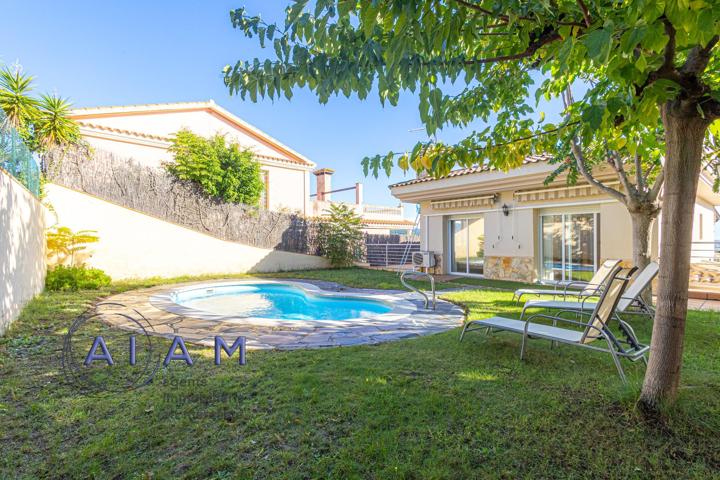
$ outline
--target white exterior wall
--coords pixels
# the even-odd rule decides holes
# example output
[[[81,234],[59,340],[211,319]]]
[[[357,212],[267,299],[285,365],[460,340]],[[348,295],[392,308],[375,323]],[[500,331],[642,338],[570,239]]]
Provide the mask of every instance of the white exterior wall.
[[[84,138],[93,148],[115,154],[120,158],[131,158],[141,165],[153,167],[160,167],[162,163],[173,161],[173,155],[167,151],[168,144],[164,142],[131,143],[125,140],[105,138],[98,138],[86,135]]]
[[[268,143],[244,132],[217,115],[210,112],[194,110],[190,111],[148,112],[140,114],[104,116],[80,121],[96,125],[163,137],[169,137],[181,129],[187,129],[201,136],[208,137],[218,134],[227,135],[228,141],[251,149],[258,154],[278,157],[282,155]]]
[[[533,209],[511,209],[509,215],[505,217],[501,210],[490,211],[484,214],[485,222],[485,256],[504,256],[533,257],[536,237],[533,230],[534,218]]]
[[[91,196],[56,185],[49,184],[47,188],[47,197],[57,211],[59,224],[75,230],[97,230],[100,242],[89,246],[92,256],[85,262],[90,266],[103,269],[114,279],[143,278],[158,276],[167,277],[186,275],[282,271],[304,269],[327,268],[327,261],[320,257],[254,247],[233,242],[224,241],[99,199]]]
[[[307,214],[307,200],[309,197],[309,191],[307,191],[309,172],[303,170],[291,169],[274,166],[263,166],[263,170],[268,171],[268,197],[270,210],[289,210]]]
[[[596,241],[600,260],[615,258],[632,263],[632,226],[630,214],[625,206],[598,190],[583,184],[568,187],[562,177],[547,187],[544,182],[555,167],[547,162],[531,162],[510,172],[493,171],[459,174],[436,180],[421,180],[391,186],[392,194],[401,201],[420,204],[422,219],[420,226],[421,248],[443,256],[443,266],[436,272],[449,273],[450,240],[447,223],[451,219],[483,216],[485,229],[485,255],[484,272],[487,277],[530,281],[531,277],[538,278],[541,268],[540,222],[542,214],[599,213],[600,233]],[[703,176],[699,185],[694,214],[693,237],[693,261],[700,262],[712,256],[716,213],[712,205],[720,205],[720,195],[712,191],[712,181]],[[651,227],[650,254],[653,259],[659,258],[660,218]],[[503,204],[510,208],[507,218],[501,213]]]
[[[509,215],[505,216],[500,208],[495,206],[471,212],[465,211],[455,213],[450,211],[443,215],[423,205],[423,220],[421,224],[421,249],[429,250],[442,255],[446,259],[442,269],[443,273],[448,273],[450,249],[449,244],[448,221],[453,218],[469,218],[483,216],[485,228],[485,257],[503,257],[522,258],[533,264],[538,274],[540,267],[540,216],[546,214],[579,213],[598,213],[600,217],[600,234],[598,238],[601,260],[614,257],[628,262],[632,260],[631,220],[626,208],[618,202],[606,201],[579,202],[562,206],[554,205],[515,205],[510,203],[511,192],[507,199],[504,191],[498,204],[502,205],[504,199],[510,207]],[[651,255],[657,258],[658,229],[655,221],[651,238]]]
[[[600,255],[602,259],[619,259],[629,261],[632,259],[632,221],[626,207],[618,202],[601,204],[600,209],[600,236],[599,241]]]
[[[25,304],[43,290],[46,272],[45,227],[45,208],[32,194],[6,172],[0,169],[0,336],[4,333],[13,321],[17,318]]]

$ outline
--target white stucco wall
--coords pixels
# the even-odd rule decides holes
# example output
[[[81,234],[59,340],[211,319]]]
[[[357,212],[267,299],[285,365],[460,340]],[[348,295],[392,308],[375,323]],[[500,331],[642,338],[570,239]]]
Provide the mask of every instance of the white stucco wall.
[[[287,210],[299,212],[308,215],[307,199],[309,198],[308,183],[307,177],[310,175],[307,171],[283,168],[269,165],[271,166],[263,166],[263,170],[268,171],[268,189],[269,209],[274,211]]]
[[[138,144],[111,138],[98,138],[86,135],[83,138],[95,149],[112,153],[116,155],[120,158],[131,158],[139,164],[152,167],[160,167],[162,163],[173,161],[173,156],[167,149],[169,143],[163,142],[147,142],[142,144]]]
[[[205,111],[193,110],[188,111],[146,112],[140,114],[107,116],[88,119],[82,121],[107,127],[163,137],[169,137],[181,129],[188,129],[199,135],[207,137],[217,134],[227,135],[228,140],[248,148],[259,154],[278,157],[283,155],[266,142],[239,130],[227,121],[215,114]]]
[[[101,241],[91,247],[92,255],[87,262],[91,266],[105,270],[113,279],[144,278],[156,276],[167,277],[187,275],[282,271],[328,267],[327,261],[320,257],[260,248],[222,240],[112,204],[91,196],[50,183],[47,187],[47,197],[56,210],[60,225],[76,230],[88,229],[97,231]]]
[[[26,303],[43,290],[46,272],[45,253],[45,209],[35,197],[5,171],[0,169],[0,336],[4,333],[10,325],[15,320]]]
[[[485,223],[485,236],[486,240],[485,249],[486,256],[533,257],[536,236],[533,230],[533,209],[516,209],[512,208],[507,217],[499,210],[484,213]]]

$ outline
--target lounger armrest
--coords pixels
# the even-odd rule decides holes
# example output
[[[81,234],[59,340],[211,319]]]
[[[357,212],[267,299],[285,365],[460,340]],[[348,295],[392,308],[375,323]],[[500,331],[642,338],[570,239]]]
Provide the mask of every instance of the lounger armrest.
[[[575,320],[571,320],[563,317],[544,314],[536,314],[529,317],[526,321],[526,328],[532,319],[537,318],[543,318],[555,321],[559,321],[580,326],[585,327],[589,326],[599,330],[598,328],[593,326],[587,322],[580,322]],[[558,313],[566,312],[579,313],[586,313],[584,312],[572,311],[566,310],[562,310]]]
[[[584,296],[581,302],[581,308],[584,312],[585,310],[585,302],[589,299],[594,297],[591,295],[587,295],[589,296]]]
[[[570,282],[565,284],[564,289],[566,295],[568,290],[581,290],[585,288],[589,283],[590,282],[578,281],[572,281]]]
[[[578,298],[583,297],[597,297],[601,296],[604,290],[604,285],[599,285],[589,288],[587,287],[581,291],[577,292],[569,292],[573,294],[577,293]]]
[[[555,315],[559,317],[560,316],[565,313],[571,314],[577,317],[577,316],[582,315],[588,315],[586,316],[592,315],[593,312],[589,310],[564,309],[563,309],[561,310],[556,310],[554,315],[550,315],[551,317]]]

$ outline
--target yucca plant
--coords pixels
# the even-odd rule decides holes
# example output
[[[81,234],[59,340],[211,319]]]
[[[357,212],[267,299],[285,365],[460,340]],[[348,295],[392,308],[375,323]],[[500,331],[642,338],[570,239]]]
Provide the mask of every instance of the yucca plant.
[[[80,140],[79,126],[69,117],[71,108],[71,103],[67,100],[55,95],[51,95],[43,94],[39,103],[39,112],[36,120],[34,124],[34,135],[38,150],[45,150],[57,146],[64,146],[76,143]]]
[[[43,94],[38,98],[32,96],[34,77],[23,73],[19,66],[3,68],[0,72],[0,108],[5,114],[5,123],[18,131],[29,149],[34,152],[44,152],[57,147],[63,148],[80,143],[80,134],[78,125],[70,118],[71,104],[68,100],[56,95]]]
[[[12,68],[6,67],[0,70],[0,108],[4,111],[7,123],[16,129],[25,136],[30,134],[32,123],[38,118],[39,112],[39,101],[30,95],[33,89],[33,77],[23,73],[19,67]]]

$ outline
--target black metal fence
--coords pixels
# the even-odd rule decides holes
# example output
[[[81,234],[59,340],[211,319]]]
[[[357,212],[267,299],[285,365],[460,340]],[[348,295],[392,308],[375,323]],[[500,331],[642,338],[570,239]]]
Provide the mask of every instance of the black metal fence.
[[[363,261],[371,266],[382,267],[396,267],[408,265],[412,264],[412,253],[420,250],[420,243],[407,236],[395,235],[369,235],[365,235],[365,248]]]

